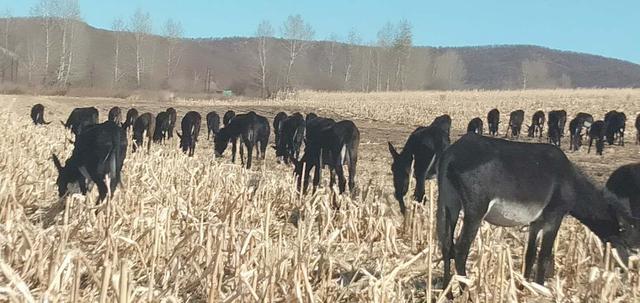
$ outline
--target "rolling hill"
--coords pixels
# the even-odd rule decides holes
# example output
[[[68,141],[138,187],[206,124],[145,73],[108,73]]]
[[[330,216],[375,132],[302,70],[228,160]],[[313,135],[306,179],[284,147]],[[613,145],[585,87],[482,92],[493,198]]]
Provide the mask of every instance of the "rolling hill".
[[[640,65],[625,61],[581,53],[562,51],[530,45],[509,45],[466,47],[413,47],[404,60],[400,69],[393,49],[351,45],[326,41],[310,41],[294,65],[291,83],[292,87],[322,90],[351,90],[364,91],[387,90],[449,90],[468,89],[497,90],[532,88],[612,88],[640,86]],[[81,22],[64,23],[60,20],[52,20],[49,47],[49,67],[45,73],[46,44],[43,18],[12,18],[7,32],[5,20],[0,19],[0,33],[8,33],[6,46],[2,38],[2,46],[20,58],[18,83],[36,85],[60,85],[60,66],[69,66],[64,84],[73,87],[90,87],[110,89],[137,89],[135,39],[134,34],[127,32],[115,32],[96,28]],[[179,39],[175,44],[163,37],[148,34],[143,40],[140,49],[141,75],[140,88],[191,91],[203,91],[208,73],[211,90],[231,89],[240,94],[254,95],[259,93],[257,42],[256,38]],[[268,41],[268,85],[271,92],[284,87],[288,59],[283,40],[274,38]],[[114,68],[117,41],[119,47],[118,73]],[[63,53],[62,30],[66,28],[67,38]],[[173,47],[175,55],[169,60],[169,50]],[[1,60],[0,71],[8,65]]]

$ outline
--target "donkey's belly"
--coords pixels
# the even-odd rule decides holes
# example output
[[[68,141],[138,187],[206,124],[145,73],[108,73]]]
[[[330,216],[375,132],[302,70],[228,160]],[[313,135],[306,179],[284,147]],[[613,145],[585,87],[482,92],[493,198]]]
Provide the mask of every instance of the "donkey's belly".
[[[527,225],[536,220],[540,215],[546,205],[544,203],[511,201],[497,198],[490,201],[488,209],[485,215],[484,220],[494,225],[508,227]]]

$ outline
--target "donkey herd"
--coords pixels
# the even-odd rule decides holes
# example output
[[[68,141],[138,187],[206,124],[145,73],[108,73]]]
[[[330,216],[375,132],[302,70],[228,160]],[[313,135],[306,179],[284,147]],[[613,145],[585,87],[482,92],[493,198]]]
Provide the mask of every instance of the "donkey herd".
[[[548,144],[519,142],[497,138],[501,114],[497,108],[488,112],[486,121],[490,136],[483,136],[483,121],[478,116],[469,122],[466,134],[451,144],[451,116],[438,116],[430,125],[418,127],[410,134],[401,152],[388,142],[392,160],[394,193],[402,214],[406,213],[404,197],[408,191],[411,169],[416,182],[413,200],[424,202],[426,179],[437,178],[438,190],[436,221],[437,232],[444,263],[444,286],[451,281],[451,260],[455,260],[455,270],[458,275],[466,275],[466,263],[470,249],[483,220],[498,226],[529,226],[528,246],[525,255],[524,276],[542,285],[548,272],[554,265],[552,248],[563,218],[569,214],[586,226],[604,242],[610,242],[624,262],[640,247],[640,163],[621,166],[611,175],[604,189],[599,189],[569,160],[560,147],[567,119],[566,111],[535,112],[526,130],[528,137],[542,138],[546,121]],[[215,157],[222,157],[230,143],[233,163],[240,140],[240,161],[245,165],[244,148],[247,152],[246,168],[250,170],[254,151],[257,158],[264,159],[271,132],[275,135],[274,149],[278,161],[293,165],[298,189],[307,192],[312,169],[314,191],[320,183],[322,168],[329,167],[331,188],[337,176],[340,195],[346,191],[347,183],[352,196],[356,193],[355,180],[360,132],[352,120],[337,121],[310,113],[306,115],[278,113],[270,124],[268,119],[252,111],[242,114],[229,111],[224,114],[220,128],[220,116],[214,111],[206,115],[207,139],[213,136]],[[131,132],[133,153],[143,146],[146,136],[148,152],[152,143],[160,143],[172,136],[177,118],[175,109],[171,108],[154,115],[129,109],[123,122],[121,108],[111,108],[106,122],[99,124],[97,108],[75,108],[63,125],[75,135],[73,152],[63,167],[57,156],[53,154],[53,161],[59,173],[57,183],[60,198],[66,195],[68,184],[76,182],[84,195],[90,182],[97,184],[99,193],[98,204],[115,191],[120,179]],[[581,147],[584,135],[589,138],[589,152],[595,140],[597,155],[601,155],[606,143],[624,145],[626,117],[622,112],[612,111],[596,122],[591,114],[579,113],[569,122],[569,150],[576,151]],[[179,136],[182,151],[193,157],[201,126],[201,114],[190,110],[181,120]],[[510,112],[504,137],[519,138],[525,118],[524,110]],[[44,119],[44,106],[37,104],[32,107],[31,118],[35,124],[48,124]],[[454,232],[461,212],[465,213],[460,234],[454,244]],[[640,114],[635,121],[636,144],[640,144]],[[540,250],[535,249],[538,237],[542,237]],[[344,164],[348,167],[348,181],[343,170]]]

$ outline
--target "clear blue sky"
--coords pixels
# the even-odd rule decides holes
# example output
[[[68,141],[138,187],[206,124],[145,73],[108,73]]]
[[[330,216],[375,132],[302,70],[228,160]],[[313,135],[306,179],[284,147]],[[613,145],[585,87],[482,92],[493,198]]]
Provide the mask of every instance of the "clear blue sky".
[[[154,31],[159,32],[162,24],[168,18],[173,18],[182,22],[187,37],[210,37],[249,36],[253,34],[258,23],[263,19],[269,20],[277,30],[289,14],[301,14],[316,30],[316,39],[325,39],[333,32],[344,38],[352,27],[360,33],[365,42],[374,41],[378,30],[388,21],[395,22],[405,18],[414,25],[414,45],[435,46],[460,46],[506,44],[532,44],[559,49],[590,53],[627,60],[640,64],[640,0],[469,0],[409,1],[321,0],[317,1],[297,0],[174,0],[80,0],[83,19],[92,25],[101,28],[109,28],[114,17],[121,16],[127,21],[137,7],[150,13],[154,22]],[[29,15],[29,9],[37,0],[0,0],[0,10],[8,6],[15,16]]]

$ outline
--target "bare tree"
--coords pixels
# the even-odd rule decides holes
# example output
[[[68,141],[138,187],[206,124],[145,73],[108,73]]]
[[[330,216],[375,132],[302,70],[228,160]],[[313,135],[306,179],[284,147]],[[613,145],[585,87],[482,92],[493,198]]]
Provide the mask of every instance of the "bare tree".
[[[373,42],[368,48],[368,52],[362,52],[362,63],[363,69],[366,63],[366,67],[367,70],[366,75],[366,82],[365,79],[365,73],[361,71],[362,77],[362,91],[366,92],[370,92],[371,90],[371,77],[372,65],[373,65],[372,61],[374,57],[374,49]]]
[[[261,97],[265,98],[267,94],[267,56],[269,49],[268,43],[270,38],[272,38],[274,31],[269,21],[265,20],[260,22],[257,28],[255,35],[257,39],[257,54],[259,66],[259,79],[261,86]]]
[[[282,29],[282,35],[285,40],[285,48],[288,53],[288,64],[285,79],[287,87],[291,86],[291,74],[296,59],[308,46],[310,41],[314,35],[314,31],[310,24],[306,23],[299,14],[297,15],[290,15],[283,24]]]
[[[55,19],[59,14],[59,9],[60,5],[59,0],[39,0],[31,9],[31,13],[32,15],[41,19],[41,24],[44,30],[44,54],[43,73],[42,84],[48,84],[48,78],[52,45],[51,33],[54,25]]]
[[[179,47],[180,46],[179,42],[183,35],[183,28],[181,23],[172,19],[168,19],[164,25],[163,34],[165,35],[168,44],[167,49],[167,72],[166,79],[168,84],[171,78],[174,73],[181,59],[181,53]]]
[[[36,49],[33,45],[33,42],[28,40],[26,43],[26,60],[27,78],[28,84],[31,85],[33,84],[33,76],[38,67],[38,54]]]
[[[376,91],[382,90],[383,81],[387,82],[386,83],[386,90],[390,89],[389,88],[389,70],[387,64],[388,59],[390,51],[395,30],[393,24],[388,22],[377,32],[377,45],[375,57],[376,75]],[[386,75],[386,80],[381,78]]]
[[[334,68],[335,63],[337,56],[336,48],[337,48],[339,38],[336,33],[332,33],[327,40],[328,43],[325,46],[325,54],[327,58],[328,68],[328,74],[329,78],[333,78]]]
[[[454,50],[449,50],[435,58],[434,69],[433,73],[434,81],[431,87],[438,89],[458,89],[464,87],[464,80],[466,76],[466,70],[464,62],[458,53]]]
[[[0,15],[4,20],[5,25],[4,23],[3,41],[3,45],[5,49],[10,50],[9,39],[10,30],[12,21],[12,14],[10,9],[6,8]]]
[[[134,47],[135,51],[135,64],[136,86],[138,88],[140,88],[142,84],[142,79],[144,72],[144,68],[143,45],[147,37],[151,32],[151,20],[149,12],[144,12],[140,9],[137,9],[131,18],[130,30],[133,34],[135,39],[135,43]]]
[[[352,75],[354,61],[361,43],[361,39],[356,30],[352,29],[348,34],[347,40],[345,62],[345,68],[344,87],[347,88]]]
[[[115,18],[112,23],[112,27],[114,38],[114,62],[113,69],[112,88],[116,88],[122,74],[120,70],[120,46],[121,32],[125,30],[124,21],[120,18]]]
[[[411,52],[413,36],[412,33],[412,26],[408,21],[402,20],[398,24],[393,43],[394,57],[396,63],[395,82],[396,89],[400,90],[404,90],[405,86],[405,68]]]
[[[59,16],[62,20],[60,25],[62,38],[61,46],[60,63],[58,67],[57,78],[57,83],[61,84],[68,85],[69,81],[69,76],[71,72],[73,59],[73,48],[75,29],[75,23],[81,20],[78,0],[60,0],[58,6],[59,12]]]
[[[523,89],[532,88],[547,88],[556,86],[555,81],[549,75],[549,68],[548,63],[541,59],[526,59],[521,63],[523,82],[522,87]]]

